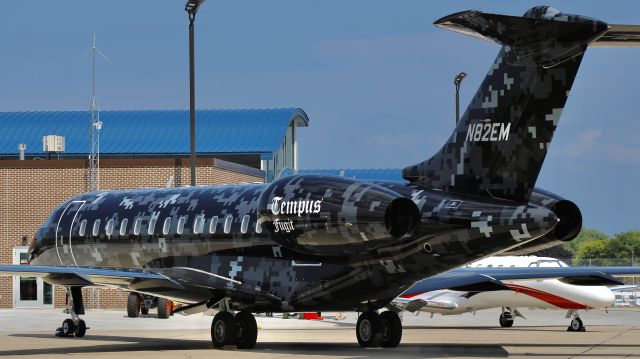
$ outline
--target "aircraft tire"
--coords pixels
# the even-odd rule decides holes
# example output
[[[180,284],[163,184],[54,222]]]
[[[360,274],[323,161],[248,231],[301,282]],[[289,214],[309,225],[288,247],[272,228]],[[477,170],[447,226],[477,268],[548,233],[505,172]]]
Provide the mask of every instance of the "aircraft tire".
[[[134,318],[138,317],[141,309],[141,298],[138,294],[134,293],[129,293],[128,299],[127,302],[127,313],[128,317],[133,318]]]
[[[513,318],[507,319],[505,315],[503,314],[501,314],[499,318],[499,322],[502,328],[509,328],[513,326],[514,320]]]
[[[63,322],[61,329],[61,336],[73,336],[74,334],[75,329],[75,325],[72,319],[65,319]]]
[[[581,319],[579,318],[573,318],[571,322],[569,327],[568,327],[567,331],[585,331],[585,328]]]
[[[232,313],[224,311],[221,311],[214,316],[211,327],[211,337],[214,348],[222,348],[228,345],[236,345],[236,332],[237,326],[236,321]]]
[[[238,349],[250,349],[254,348],[257,340],[257,331],[258,333],[257,324],[255,318],[252,313],[245,311],[241,311],[236,314],[235,318],[236,326],[236,345]]]
[[[75,328],[75,330],[74,332],[76,337],[80,338],[85,336],[87,328],[84,320],[79,320],[78,324]]]
[[[170,317],[172,310],[172,304],[171,300],[162,298],[158,298],[158,308],[157,306],[158,314],[158,318],[164,319],[168,319]]]
[[[358,342],[361,347],[375,347],[379,346],[382,336],[382,324],[379,314],[373,311],[362,312],[358,318],[356,329],[356,334]]]
[[[402,323],[397,313],[390,311],[386,311],[380,314],[380,318],[382,323],[382,337],[380,343],[381,347],[389,348],[393,348],[398,346],[401,340],[402,336]]]

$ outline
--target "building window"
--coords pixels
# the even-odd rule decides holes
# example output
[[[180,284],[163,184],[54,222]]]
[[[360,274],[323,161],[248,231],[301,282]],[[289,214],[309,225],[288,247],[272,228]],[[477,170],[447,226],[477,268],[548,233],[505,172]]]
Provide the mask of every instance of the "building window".
[[[129,219],[125,218],[121,221],[119,233],[122,237],[123,236],[125,235],[127,230],[128,220]]]
[[[186,219],[187,218],[183,216],[178,219],[178,221],[176,231],[177,234],[181,235],[183,232]]]
[[[171,217],[167,217],[164,221],[163,228],[163,234],[165,235],[169,234],[171,222]]]
[[[244,234],[247,232],[250,219],[250,216],[248,215],[244,215],[241,224],[241,233]]]
[[[151,217],[153,218],[150,218],[148,226],[148,235],[153,235],[154,233],[156,223],[157,219],[156,217]]]
[[[101,221],[100,219],[96,219],[94,223],[92,233],[93,236],[97,236],[99,232],[99,229]]]
[[[85,234],[87,224],[87,220],[85,219],[81,221],[79,231],[79,236],[84,236]]]
[[[142,219],[141,218],[137,218],[134,223],[134,235],[139,235],[140,233]]]
[[[227,215],[225,219],[224,226],[224,233],[226,234],[230,233],[231,227],[232,222],[233,218],[231,215]]]
[[[213,216],[210,221],[209,228],[209,232],[210,234],[214,234],[216,231],[216,229],[218,221],[218,216]]]
[[[107,236],[111,236],[113,232],[114,228],[114,219],[112,218],[110,219],[109,219],[106,225],[105,231]]]

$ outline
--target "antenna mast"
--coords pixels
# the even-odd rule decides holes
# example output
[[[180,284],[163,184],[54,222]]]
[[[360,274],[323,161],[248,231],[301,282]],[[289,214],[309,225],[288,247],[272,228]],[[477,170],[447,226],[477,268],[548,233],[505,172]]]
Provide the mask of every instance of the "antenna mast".
[[[100,115],[96,100],[96,83],[95,79],[96,53],[97,53],[107,59],[105,55],[100,52],[96,47],[96,38],[94,33],[93,38],[93,42],[91,50],[92,54],[92,97],[90,109],[90,146],[88,170],[88,191],[94,191],[99,189],[99,172],[100,166],[99,161],[100,151],[99,147],[100,143],[100,131],[102,127],[102,121],[100,121]]]

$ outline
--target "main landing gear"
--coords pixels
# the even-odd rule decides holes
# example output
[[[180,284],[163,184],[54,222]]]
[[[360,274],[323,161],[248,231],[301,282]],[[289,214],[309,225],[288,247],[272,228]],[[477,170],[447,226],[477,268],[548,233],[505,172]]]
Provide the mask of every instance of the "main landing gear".
[[[514,322],[514,315],[508,306],[507,308],[503,307],[502,309],[502,313],[500,314],[499,321],[501,327],[505,328],[512,327]]]
[[[214,348],[222,348],[234,345],[239,349],[251,349],[255,346],[257,339],[257,324],[254,316],[250,312],[242,311],[238,312],[235,316],[229,311],[220,311],[214,317],[211,327],[211,336]]]
[[[568,328],[567,327],[567,331],[579,331],[583,332],[586,331],[582,321],[579,316],[577,310],[570,310],[567,314],[567,318],[571,317],[572,319]]]
[[[63,321],[62,326],[56,329],[56,336],[63,337],[84,337],[88,328],[83,320],[78,316],[86,314],[85,313],[83,302],[81,287],[71,287],[67,289],[67,308],[64,312],[71,315],[71,318],[66,319]]]
[[[358,342],[362,347],[397,347],[401,341],[402,333],[402,325],[398,314],[392,311],[386,311],[380,314],[375,311],[366,311],[359,315],[356,327],[356,334]]]

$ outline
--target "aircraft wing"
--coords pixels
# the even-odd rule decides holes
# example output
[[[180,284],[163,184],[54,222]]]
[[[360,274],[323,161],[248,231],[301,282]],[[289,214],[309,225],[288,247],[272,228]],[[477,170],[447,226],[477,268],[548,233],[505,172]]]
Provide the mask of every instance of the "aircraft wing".
[[[17,276],[40,277],[45,281],[52,284],[67,286],[104,286],[117,288],[156,295],[164,292],[168,293],[175,290],[186,290],[187,285],[208,288],[227,295],[242,295],[279,303],[279,299],[267,293],[236,280],[197,269],[186,267],[178,267],[159,269],[153,271],[138,269],[114,268],[80,267],[8,265],[0,265],[0,276]]]
[[[516,280],[557,279],[568,284],[578,285],[611,286],[624,284],[614,277],[640,277],[640,267],[527,267],[512,267],[506,268],[460,268],[418,281],[399,297],[407,299],[423,293],[443,289],[470,292],[481,292],[493,290],[511,290],[501,281],[506,280]]]

